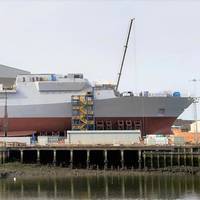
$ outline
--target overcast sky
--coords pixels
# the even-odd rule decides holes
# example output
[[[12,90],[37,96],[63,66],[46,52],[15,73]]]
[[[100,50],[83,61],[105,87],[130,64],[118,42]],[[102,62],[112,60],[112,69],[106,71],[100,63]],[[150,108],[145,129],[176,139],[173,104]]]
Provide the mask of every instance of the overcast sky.
[[[180,91],[184,94],[193,93],[192,82],[188,81],[194,78],[200,79],[200,2],[191,0],[157,1],[150,0],[142,1],[127,1],[123,0],[109,1],[66,1],[62,0],[52,1],[42,0],[34,1],[0,0],[0,63],[10,66],[16,67],[36,73],[53,73],[64,74],[76,72],[82,73],[91,81],[99,81],[107,80],[116,81],[119,70],[129,25],[130,19],[136,18],[132,31],[120,87],[120,92],[125,90],[158,92],[165,91]],[[191,108],[180,117],[185,118],[192,118],[193,114]],[[200,81],[197,85],[197,93],[200,97]]]

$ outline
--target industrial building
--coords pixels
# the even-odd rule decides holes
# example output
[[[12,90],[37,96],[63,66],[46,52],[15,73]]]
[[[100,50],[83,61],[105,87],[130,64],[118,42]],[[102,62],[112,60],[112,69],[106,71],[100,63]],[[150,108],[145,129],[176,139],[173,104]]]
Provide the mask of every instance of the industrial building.
[[[30,72],[15,68],[11,67],[10,67],[3,65],[0,64],[0,85],[4,85],[2,86],[6,88],[12,87],[15,83],[17,75],[28,74],[30,74]]]

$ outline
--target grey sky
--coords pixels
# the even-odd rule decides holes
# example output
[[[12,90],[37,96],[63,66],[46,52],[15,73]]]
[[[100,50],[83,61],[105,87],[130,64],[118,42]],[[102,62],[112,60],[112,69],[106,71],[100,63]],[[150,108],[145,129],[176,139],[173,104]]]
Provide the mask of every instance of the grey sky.
[[[180,91],[184,93],[192,92],[192,84],[189,80],[195,78],[200,79],[200,28],[199,24],[200,18],[200,2],[188,0],[182,1],[112,1],[43,1],[0,1],[0,42],[1,46],[0,51],[0,63],[10,66],[17,67],[36,73],[43,73],[52,72],[64,74],[71,72],[82,72],[90,81],[101,80],[109,80],[116,81],[119,69],[128,28],[130,18],[136,17],[136,22],[130,40],[130,45],[128,51],[120,86],[120,90],[132,90],[136,91],[146,90],[155,92],[166,91]],[[190,108],[182,117],[187,118],[192,118],[192,113]],[[199,88],[200,82],[197,85],[198,95],[200,96]]]

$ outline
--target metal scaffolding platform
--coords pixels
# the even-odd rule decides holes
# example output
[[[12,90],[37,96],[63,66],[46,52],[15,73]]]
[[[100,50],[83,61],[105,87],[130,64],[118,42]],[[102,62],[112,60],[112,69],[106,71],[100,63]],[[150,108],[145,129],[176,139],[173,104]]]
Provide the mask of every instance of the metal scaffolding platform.
[[[71,97],[72,109],[72,130],[94,130],[95,123],[94,122],[94,97],[93,92],[88,92],[84,95],[74,95]]]

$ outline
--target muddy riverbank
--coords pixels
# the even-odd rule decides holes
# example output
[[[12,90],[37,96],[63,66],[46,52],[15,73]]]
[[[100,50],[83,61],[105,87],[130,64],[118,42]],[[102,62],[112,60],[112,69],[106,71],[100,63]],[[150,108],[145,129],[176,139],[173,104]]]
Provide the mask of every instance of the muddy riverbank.
[[[103,170],[73,169],[62,167],[57,167],[41,165],[29,164],[12,163],[8,163],[6,164],[0,165],[0,178],[12,178],[16,177],[25,178],[30,178],[45,177],[49,178],[58,177],[81,176],[95,176],[114,175],[112,176],[119,175],[152,175],[156,174],[158,175],[162,174],[169,175],[173,174],[180,175],[189,175],[191,174],[200,175],[200,169],[198,168],[189,168],[185,167],[175,168],[168,168],[157,170],[143,170],[141,171],[133,169],[134,170]]]

